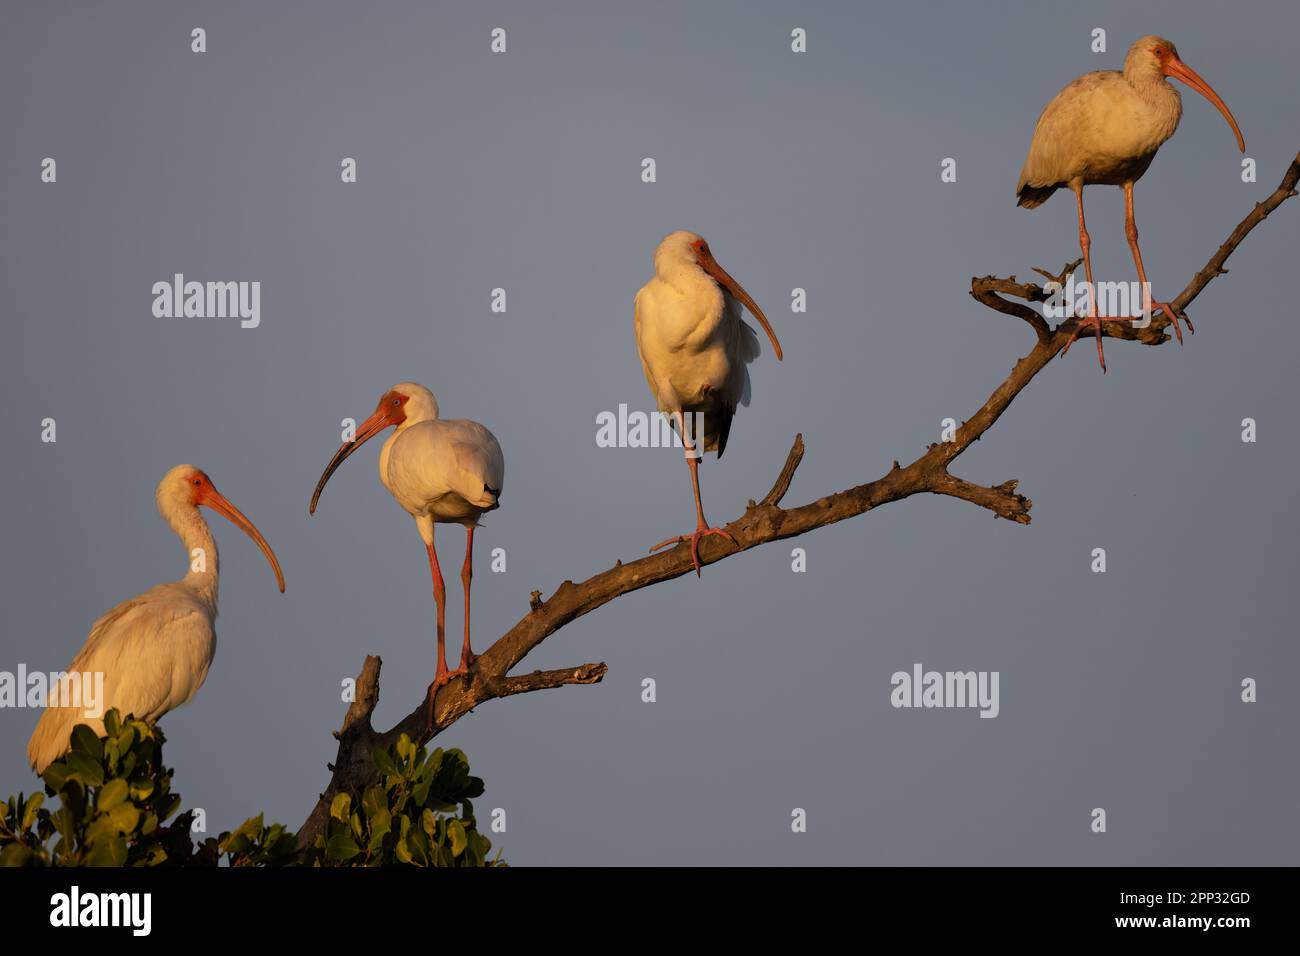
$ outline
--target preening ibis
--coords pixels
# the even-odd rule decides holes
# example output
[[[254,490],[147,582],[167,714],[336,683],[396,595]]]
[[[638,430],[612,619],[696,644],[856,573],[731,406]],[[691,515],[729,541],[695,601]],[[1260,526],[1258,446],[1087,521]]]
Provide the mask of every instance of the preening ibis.
[[[71,729],[84,722],[97,734],[104,734],[102,713],[111,707],[151,722],[191,700],[203,684],[215,654],[219,564],[216,542],[198,507],[206,506],[227,518],[256,542],[270,563],[282,594],[285,588],[281,567],[269,544],[249,519],[217,491],[207,474],[190,464],[173,467],[157,486],[156,499],[159,512],[183,542],[191,569],[178,581],[157,585],[139,596],[123,602],[94,622],[88,639],[66,671],[74,675],[103,673],[104,696],[97,713],[52,701],[42,715],[28,745],[28,759],[38,774],[68,751]]]
[[[1167,80],[1177,78],[1205,97],[1221,112],[1233,130],[1240,150],[1245,151],[1244,139],[1230,109],[1208,83],[1182,61],[1173,42],[1151,34],[1136,41],[1128,51],[1123,71],[1098,71],[1076,78],[1052,99],[1040,115],[1017,187],[1018,205],[1031,208],[1041,205],[1056,189],[1068,186],[1076,196],[1080,244],[1090,291],[1088,317],[1078,323],[1062,355],[1086,326],[1094,326],[1101,368],[1105,371],[1101,321],[1097,314],[1088,234],[1083,213],[1082,188],[1090,184],[1122,185],[1125,193],[1127,237],[1143,290],[1148,289],[1133,210],[1133,186],[1150,165],[1159,147],[1174,134],[1183,111],[1179,92]],[[1147,301],[1150,311],[1163,310],[1170,318],[1181,345],[1182,337],[1178,316],[1168,302]]]
[[[384,442],[379,458],[380,481],[414,520],[427,552],[432,576],[437,618],[437,664],[435,678],[428,691],[429,725],[432,729],[434,700],[438,688],[455,676],[467,674],[475,659],[470,642],[470,601],[474,532],[480,516],[498,507],[504,479],[504,458],[498,441],[488,429],[473,420],[440,420],[438,403],[428,387],[406,381],[394,386],[381,397],[373,414],[358,426],[353,441],[343,443],[320,477],[308,509],[313,515],[324,486],[343,461],[370,439],[391,426],[397,430]],[[466,530],[466,550],[461,575],[464,591],[464,640],[459,668],[448,670],[445,652],[445,588],[435,549],[434,530],[437,523],[462,524]]]
[[[771,342],[778,361],[783,351],[767,318],[744,288],[718,264],[705,240],[694,232],[676,231],[661,241],[654,255],[655,276],[636,294],[634,319],[637,346],[646,379],[660,411],[671,419],[681,435],[694,491],[697,524],[693,534],[674,536],[652,547],[651,551],[689,540],[695,572],[700,575],[699,540],[706,535],[717,535],[735,541],[725,529],[709,526],[702,511],[697,462],[707,450],[723,456],[736,407],[749,404],[751,387],[747,365],[761,354],[757,333],[742,318],[742,304],[758,320]],[[686,423],[702,420],[702,437]]]

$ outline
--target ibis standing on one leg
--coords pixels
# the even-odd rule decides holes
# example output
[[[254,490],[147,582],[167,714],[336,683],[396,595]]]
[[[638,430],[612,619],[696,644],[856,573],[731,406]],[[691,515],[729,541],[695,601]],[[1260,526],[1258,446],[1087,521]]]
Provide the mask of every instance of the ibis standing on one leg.
[[[703,536],[716,535],[735,541],[726,530],[709,526],[703,514],[697,464],[706,450],[722,456],[737,407],[750,401],[750,380],[747,365],[761,354],[756,332],[741,318],[741,305],[747,308],[765,330],[779,361],[783,351],[767,318],[744,288],[718,264],[705,240],[692,232],[678,231],[667,236],[657,247],[654,258],[655,275],[638,293],[635,300],[635,336],[644,374],[660,410],[677,426],[682,439],[693,486],[697,523],[693,534],[670,537],[650,550],[689,541],[694,569],[700,575],[699,542]],[[702,430],[687,425],[702,420]]]
[[[504,479],[504,461],[499,442],[487,428],[471,420],[440,420],[437,400],[427,387],[409,382],[396,385],[382,396],[373,414],[357,427],[354,440],[341,445],[316,485],[309,510],[313,515],[324,486],[342,462],[368,440],[391,426],[397,429],[383,444],[379,459],[380,482],[415,520],[426,549],[432,575],[437,617],[437,669],[428,693],[428,729],[432,731],[434,702],[438,688],[455,676],[467,674],[475,659],[470,643],[470,601],[474,531],[480,516],[498,507]],[[435,549],[434,530],[436,523],[458,523],[466,528],[466,552],[461,574],[464,592],[464,640],[459,667],[454,671],[448,670],[445,652],[445,588]]]
[[[1124,187],[1126,210],[1126,233],[1145,298],[1149,299],[1133,208],[1133,187],[1152,162],[1159,147],[1173,135],[1183,110],[1179,93],[1167,80],[1176,77],[1209,100],[1229,122],[1241,151],[1245,151],[1243,135],[1227,106],[1209,84],[1181,60],[1173,43],[1158,36],[1144,36],[1129,48],[1123,71],[1094,71],[1074,80],[1052,99],[1040,115],[1017,187],[1018,205],[1031,208],[1041,205],[1056,189],[1068,186],[1076,196],[1080,244],[1089,288],[1089,313],[1076,326],[1062,356],[1085,327],[1095,327],[1098,356],[1104,373],[1101,319],[1097,313],[1088,234],[1083,213],[1082,190],[1086,184],[1109,184]],[[1181,345],[1182,338],[1178,315],[1168,302],[1145,301],[1148,312],[1162,309],[1171,321]],[[1184,315],[1191,332],[1192,322]]]
[[[192,699],[203,684],[215,654],[218,587],[218,551],[211,530],[198,509],[203,505],[226,517],[256,542],[272,566],[281,593],[285,588],[282,572],[273,550],[251,521],[219,493],[205,472],[188,464],[171,469],[156,488],[157,510],[185,544],[190,571],[179,581],[157,585],[135,598],[122,602],[93,623],[89,638],[66,672],[78,681],[85,675],[103,674],[103,700],[96,702],[95,713],[63,700],[49,702],[29,742],[27,753],[30,764],[39,773],[68,751],[71,731],[78,724],[86,724],[98,735],[104,734],[103,713],[110,708],[151,722]]]

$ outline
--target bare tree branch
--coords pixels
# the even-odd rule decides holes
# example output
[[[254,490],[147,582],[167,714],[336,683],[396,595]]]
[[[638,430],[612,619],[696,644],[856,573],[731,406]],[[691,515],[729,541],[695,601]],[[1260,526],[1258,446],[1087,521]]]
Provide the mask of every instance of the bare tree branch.
[[[778,505],[788,490],[795,473],[803,457],[805,448],[801,433],[796,435],[794,444],[780,473],[772,488],[762,500],[763,506],[774,506]],[[750,506],[755,506],[751,499]]]
[[[1031,519],[1029,511],[1033,503],[1024,496],[1015,493],[1019,481],[1010,480],[993,487],[981,486],[956,477],[942,471],[936,476],[933,485],[927,490],[968,501],[993,511],[996,517],[1001,517],[1023,524],[1029,524]]]
[[[1031,500],[1017,493],[1014,479],[988,488],[951,475],[948,466],[987,431],[1031,380],[1064,348],[1078,320],[1072,318],[1053,329],[1029,303],[1044,302],[1049,294],[1038,284],[988,276],[971,280],[971,296],[993,310],[1022,319],[1035,331],[1036,343],[984,403],[956,432],[952,440],[930,445],[919,458],[902,468],[897,461],[885,476],[791,509],[780,508],[804,454],[803,436],[798,436],[772,489],[759,503],[750,502],[743,516],[726,526],[736,543],[714,535],[700,542],[701,564],[710,564],[763,544],[793,537],[923,492],[963,499],[1019,524],[1029,524]],[[427,732],[427,711],[424,699],[392,729],[378,734],[370,723],[378,697],[379,658],[367,657],[342,729],[336,733],[339,746],[329,785],[297,835],[301,844],[310,844],[324,828],[333,794],[363,787],[374,777],[371,750],[391,745],[401,733],[423,742],[437,735],[481,703],[495,698],[567,685],[599,682],[607,671],[604,663],[510,677],[509,672],[534,648],[565,625],[624,594],[693,572],[689,545],[682,545],[627,563],[620,562],[578,584],[566,579],[546,601],[534,590],[528,613],[479,657],[471,673],[442,687],[436,697],[432,733]],[[1216,276],[1225,274],[1224,263],[1245,237],[1285,200],[1295,195],[1300,175],[1300,157],[1296,155],[1278,188],[1248,214],[1171,305],[1181,313]],[[1170,320],[1162,311],[1144,328],[1135,328],[1129,320],[1104,321],[1103,335],[1157,346],[1168,339]],[[1061,281],[1079,265],[1075,261],[1058,276],[1035,270],[1053,281]]]
[[[526,675],[498,677],[493,681],[492,688],[493,696],[497,698],[544,689],[555,688],[570,684],[589,684],[600,683],[607,671],[607,665],[602,662],[584,664],[574,668],[545,671],[538,670]]]

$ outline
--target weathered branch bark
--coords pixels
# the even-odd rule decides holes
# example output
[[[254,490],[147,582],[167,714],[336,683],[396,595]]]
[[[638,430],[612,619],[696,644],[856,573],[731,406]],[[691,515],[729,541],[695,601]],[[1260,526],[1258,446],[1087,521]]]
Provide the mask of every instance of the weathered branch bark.
[[[574,668],[546,671],[535,671],[530,674],[500,677],[495,679],[492,684],[493,696],[497,698],[544,689],[554,688],[570,684],[589,684],[600,683],[607,671],[607,665],[602,662],[584,664]]]
[[[528,613],[480,656],[471,674],[448,683],[436,694],[433,732],[427,732],[427,711],[424,699],[394,727],[384,733],[375,732],[370,720],[378,700],[379,657],[367,657],[357,681],[357,695],[345,717],[329,786],[298,833],[300,843],[309,845],[327,824],[329,803],[337,792],[363,788],[373,778],[372,749],[391,745],[401,733],[423,742],[440,733],[479,704],[498,697],[573,684],[599,683],[607,670],[604,663],[510,677],[509,672],[541,642],[567,624],[622,595],[694,571],[688,545],[682,545],[625,564],[621,563],[578,584],[566,579],[546,601],[534,590]],[[803,436],[797,436],[773,489],[758,503],[750,501],[744,515],[726,526],[736,543],[714,536],[702,540],[699,551],[703,565],[767,543],[793,537],[921,492],[951,496],[974,503],[1003,518],[1028,525],[1031,500],[1017,493],[1014,479],[988,488],[951,475],[947,467],[997,421],[1013,400],[1067,343],[1077,320],[1068,320],[1054,329],[1031,306],[1002,297],[1009,295],[1028,303],[1044,302],[1048,295],[1041,285],[988,276],[971,280],[971,295],[990,309],[1022,319],[1034,330],[1037,342],[972,417],[957,429],[953,440],[933,445],[905,468],[896,461],[884,477],[793,508],[780,508],[804,454]],[[1276,190],[1250,212],[1171,304],[1181,313],[1217,275],[1225,274],[1224,263],[1244,238],[1285,200],[1295,195],[1300,169],[1299,153]],[[1170,318],[1159,312],[1146,328],[1136,328],[1127,320],[1104,321],[1103,335],[1156,346],[1169,339]],[[1035,270],[1059,282],[1079,265],[1075,261],[1058,276]]]
[[[762,500],[762,506],[777,506],[786,494],[793,479],[794,474],[802,460],[805,449],[801,433],[796,435],[794,444],[780,473],[772,488]],[[755,506],[751,499],[750,507]]]

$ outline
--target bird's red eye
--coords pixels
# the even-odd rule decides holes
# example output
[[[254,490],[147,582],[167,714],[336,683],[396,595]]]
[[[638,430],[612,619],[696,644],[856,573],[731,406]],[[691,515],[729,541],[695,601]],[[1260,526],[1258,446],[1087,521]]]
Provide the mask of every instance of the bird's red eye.
[[[400,406],[401,402],[402,401],[398,398],[394,398],[392,404],[395,406]]]
[[[202,484],[202,480],[197,477],[193,479],[193,486],[199,486]]]

